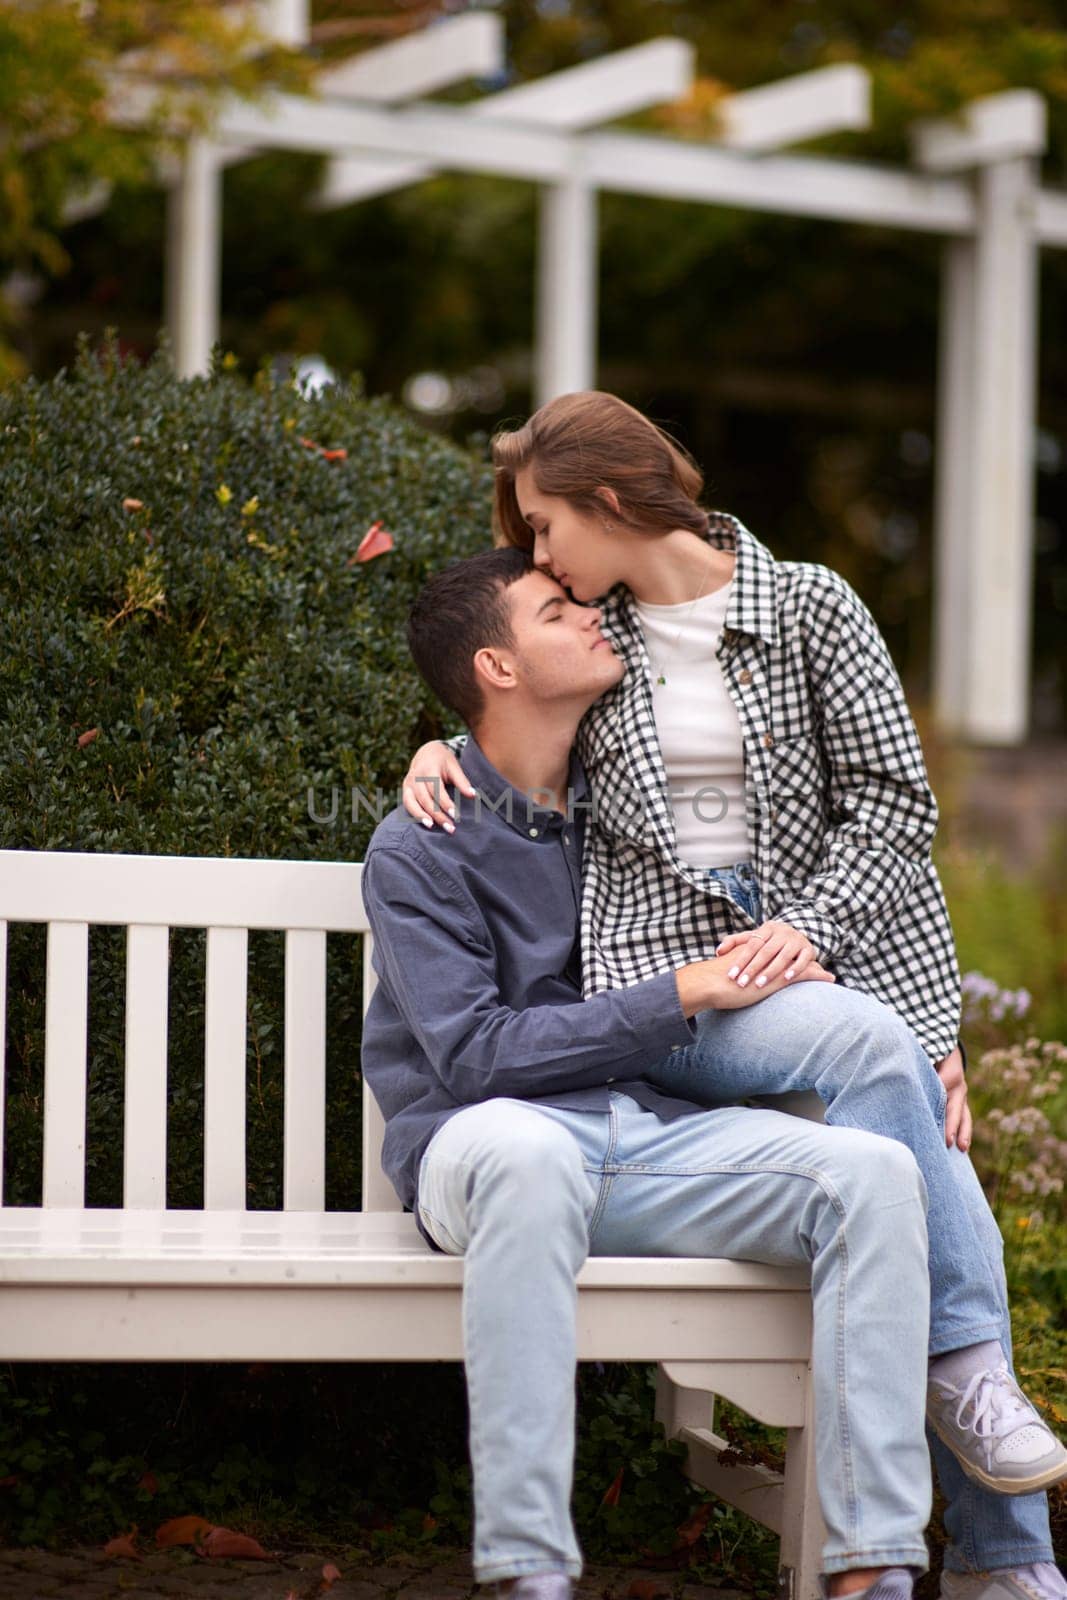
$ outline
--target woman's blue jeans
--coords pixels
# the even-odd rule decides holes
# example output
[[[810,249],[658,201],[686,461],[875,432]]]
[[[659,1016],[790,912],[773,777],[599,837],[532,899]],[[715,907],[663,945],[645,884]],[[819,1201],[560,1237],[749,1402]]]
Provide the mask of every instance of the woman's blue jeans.
[[[924,1048],[904,1020],[880,1001],[842,984],[803,981],[740,1010],[707,1011],[698,1017],[696,1043],[672,1052],[649,1077],[662,1088],[705,1104],[733,1102],[755,1096],[813,1089],[824,1102],[826,1124],[861,1129],[898,1140],[912,1150],[924,1179],[928,1197],[931,1355],[987,1340],[998,1339],[1011,1360],[1011,1338],[1001,1238],[969,1158],[944,1140],[945,1090]],[[956,1571],[980,1570],[1052,1560],[1046,1495],[1007,1497],[991,1493],[967,1479],[948,1450],[931,1435],[931,1445],[946,1506],[945,1520],[950,1542],[945,1564]],[[710,871],[758,924],[762,918],[758,879],[748,862]]]

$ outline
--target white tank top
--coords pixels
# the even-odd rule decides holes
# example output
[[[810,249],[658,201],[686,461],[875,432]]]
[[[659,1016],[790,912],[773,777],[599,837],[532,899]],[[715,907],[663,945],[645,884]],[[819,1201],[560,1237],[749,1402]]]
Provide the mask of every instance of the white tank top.
[[[736,709],[729,695],[715,651],[723,627],[733,583],[732,578],[725,586],[698,600],[675,605],[655,605],[634,601],[651,663],[653,706],[658,736],[674,810],[679,860],[694,867],[724,867],[752,857],[746,818],[742,732]]]

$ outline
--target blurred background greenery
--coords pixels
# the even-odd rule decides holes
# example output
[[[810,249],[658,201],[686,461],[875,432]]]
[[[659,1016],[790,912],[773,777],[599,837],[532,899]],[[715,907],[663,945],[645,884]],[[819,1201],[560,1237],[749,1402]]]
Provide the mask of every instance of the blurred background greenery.
[[[705,468],[711,500],[737,514],[783,558],[821,560],[843,572],[874,608],[915,701],[926,700],[930,682],[931,525],[939,243],[891,231],[605,194],[601,208],[600,386],[620,393],[678,432]],[[221,341],[250,373],[264,356],[307,361],[310,374],[361,372],[368,393],[392,395],[428,425],[462,441],[529,412],[536,194],[529,183],[449,175],[339,211],[314,209],[319,158],[273,154],[239,164],[225,173]],[[458,87],[444,98],[470,99],[662,34],[680,35],[696,45],[699,79],[687,101],[630,120],[678,136],[708,137],[722,94],[844,59],[862,62],[874,76],[873,128],[817,141],[819,151],[906,162],[910,124],[1004,87],[1033,87],[1047,96],[1051,129],[1045,181],[1062,181],[1067,143],[1067,39],[1059,0],[925,0],[902,9],[859,0],[504,0],[488,8],[447,0],[314,0],[310,48],[295,62],[281,52],[240,65],[245,88],[311,67],[467,9],[492,9],[506,21],[509,66],[502,78]],[[0,74],[0,118],[27,134],[21,159],[1,151],[0,265],[5,263],[8,370],[48,375],[71,360],[76,333],[117,326],[124,348],[145,356],[154,348],[162,312],[164,197],[152,183],[143,140],[103,128],[84,74],[141,35],[182,41],[184,71],[212,94],[226,81],[235,49],[204,7],[107,0],[80,9],[45,0],[33,7],[0,7],[0,55],[24,69]],[[1067,339],[1067,252],[1043,252],[1032,730],[1036,739],[1062,738],[1067,721]],[[118,186],[108,209],[73,226],[61,226],[63,184],[72,167],[80,182],[103,170]]]
[[[308,64],[276,53],[249,61],[229,24],[192,0],[0,6],[0,522],[0,829],[6,846],[359,856],[370,824],[322,829],[307,817],[306,788],[396,782],[415,740],[441,726],[403,654],[402,612],[428,569],[487,540],[486,434],[529,411],[536,195],[523,183],[451,176],[337,212],[313,209],[317,160],[265,155],[225,174],[221,358],[211,381],[179,386],[152,356],[161,319],[164,206],[144,142],[106,127],[99,114],[98,72],[121,50],[161,39],[205,90],[307,81]],[[1042,287],[1032,738],[1018,751],[965,750],[940,739],[929,713],[934,388],[939,284],[937,244],[881,231],[605,195],[601,209],[600,380],[679,434],[706,470],[709,502],[734,511],[780,558],[825,561],[853,582],[882,625],[915,709],[942,818],[935,850],[969,987],[965,1029],[981,1131],[975,1154],[1006,1237],[1020,1367],[1055,1420],[1067,1413],[1067,1231],[1062,1183],[1067,1114],[1059,1041],[1067,1040],[1067,626],[1067,257],[1045,252]],[[468,1537],[460,1375],[409,1370],[399,1410],[392,1376],[355,1385],[346,1369],[39,1369],[9,1368],[0,1381],[0,1536],[19,1542],[99,1537],[192,1508],[270,1536],[356,1538],[375,1551]],[[1041,89],[1052,118],[1045,181],[1062,185],[1067,144],[1067,36],[1056,0],[920,0],[903,11],[869,0],[503,0],[510,54],[506,76],[455,91],[471,97],[670,32],[694,41],[702,77],[687,103],[638,118],[637,125],[707,137],[720,95],[840,59],[862,61],[875,77],[873,130],[819,142],[819,150],[902,162],[910,122],[1004,87]],[[584,1372],[576,1507],[590,1554],[666,1553],[698,1504],[653,1423],[645,1369]],[[8,1035],[8,1196],[32,1200],[40,1169],[39,941],[25,929],[13,937]],[[252,951],[249,1066],[251,1204],[277,1204],[279,1164],[278,952],[267,935]],[[102,934],[95,948],[89,1190],[98,1204],[114,1203],[121,1108],[120,950]],[[352,1077],[359,992],[352,952],[331,948],[331,1205],[355,1203],[359,1104]],[[173,1057],[172,1203],[197,1204],[199,952],[175,945],[175,978],[185,997]],[[314,0],[311,60],[327,60],[467,8],[433,0]],[[773,1546],[719,1507],[683,1559],[762,1594],[773,1590]],[[61,221],[70,188],[103,176],[117,187],[108,209],[75,225]],[[378,518],[395,534],[395,551],[364,566],[352,561],[362,534]],[[117,344],[84,355],[75,378],[49,381],[74,363],[77,334],[118,328]],[[777,1441],[726,1415],[740,1448],[773,1454]],[[313,393],[323,376],[359,381]],[[1063,1548],[1067,1498],[1054,1503]]]

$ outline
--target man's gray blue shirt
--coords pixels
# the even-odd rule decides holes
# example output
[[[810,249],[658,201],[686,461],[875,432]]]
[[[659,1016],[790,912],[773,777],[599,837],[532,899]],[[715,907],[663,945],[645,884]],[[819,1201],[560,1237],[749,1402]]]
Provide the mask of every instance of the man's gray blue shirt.
[[[581,853],[588,793],[580,763],[571,760],[571,805],[563,812],[536,806],[497,772],[473,738],[468,738],[461,762],[480,798],[454,797],[461,813],[455,833],[426,829],[397,807],[375,830],[362,873],[364,898],[374,941],[373,965],[379,979],[364,1022],[361,1068],[386,1120],[383,1166],[405,1206],[415,1207],[420,1157],[442,1123],[467,1105],[502,1097],[576,1109],[607,1110],[612,1087],[668,1120],[701,1108],[655,1090],[641,1075],[673,1047],[691,1043],[695,1033],[683,1014],[673,971],[583,1000],[579,937]]]

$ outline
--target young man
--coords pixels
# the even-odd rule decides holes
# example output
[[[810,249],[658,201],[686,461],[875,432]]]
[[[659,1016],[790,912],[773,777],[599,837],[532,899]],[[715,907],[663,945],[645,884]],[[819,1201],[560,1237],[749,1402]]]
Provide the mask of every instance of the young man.
[[[438,575],[413,611],[410,638],[417,665],[440,696],[472,726],[463,762],[481,806],[454,835],[422,831],[399,810],[374,835],[364,879],[380,981],[364,1034],[364,1070],[387,1118],[385,1164],[399,1192],[437,1246],[467,1256],[464,1309],[475,1489],[475,1572],[480,1581],[516,1582],[515,1598],[565,1596],[580,1564],[568,1510],[573,1443],[574,1277],[587,1253],[723,1255],[812,1264],[820,1489],[828,1536],[824,1562],[831,1593],[909,1594],[912,1570],[924,1568],[929,1485],[921,1418],[926,1397],[927,1294],[922,1183],[908,1150],[877,1135],[815,1126],[774,1113],[733,1107],[711,1110],[654,1091],[642,1075],[695,1038],[687,1019],[709,1009],[749,1006],[786,986],[779,978],[751,997],[728,981],[730,954],[582,1002],[576,938],[584,782],[569,753],[579,717],[624,670],[600,632],[598,611],[576,605],[517,551],[494,551]],[[804,976],[809,983],[833,981],[817,965]]]

